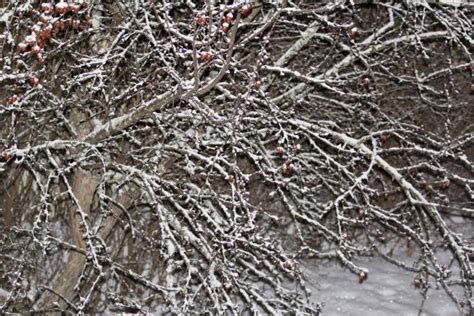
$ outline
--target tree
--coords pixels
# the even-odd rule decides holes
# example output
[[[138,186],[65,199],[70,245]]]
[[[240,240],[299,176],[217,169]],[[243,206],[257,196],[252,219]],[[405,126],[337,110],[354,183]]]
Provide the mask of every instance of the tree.
[[[463,237],[450,219],[458,215],[473,227],[473,122],[471,77],[474,70],[469,47],[472,41],[472,5],[453,1],[382,2],[374,1],[340,1],[325,3],[314,1],[71,1],[11,1],[2,1],[2,37],[0,127],[3,164],[0,173],[1,243],[0,312],[65,311],[75,313],[133,312],[150,313],[320,313],[320,302],[311,302],[299,263],[306,258],[338,261],[364,282],[371,274],[356,261],[362,256],[379,256],[413,273],[415,285],[425,299],[431,285],[438,281],[461,313],[472,313],[473,250],[472,235]],[[401,249],[408,243],[415,248],[412,259],[400,259],[391,248]],[[445,263],[439,254],[449,250],[453,260]]]

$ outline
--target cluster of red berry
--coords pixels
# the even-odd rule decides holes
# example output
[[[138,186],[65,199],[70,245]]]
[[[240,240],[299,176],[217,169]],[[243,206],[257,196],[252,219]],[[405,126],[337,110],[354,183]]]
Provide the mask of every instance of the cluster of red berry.
[[[222,23],[220,27],[220,31],[224,34],[228,32],[232,23],[234,19],[234,15],[232,12],[228,12],[224,17]],[[247,15],[251,11],[252,7],[252,1],[247,0],[247,2],[240,7],[239,10],[240,14]],[[199,26],[204,26],[208,24],[209,20],[208,16],[202,15],[198,15],[195,20]],[[206,62],[212,60],[213,56],[212,52],[208,51],[203,51],[205,52],[201,52],[200,57],[201,60]]]
[[[2,151],[1,156],[4,162],[6,162],[10,161],[13,157],[13,155],[9,153],[5,152],[3,152]]]
[[[291,260],[287,260],[283,261],[279,259],[275,259],[274,262],[277,266],[278,265],[284,269],[288,270],[292,270],[293,268],[293,262]]]
[[[290,175],[297,171],[297,168],[290,158],[281,168],[281,172],[285,175]],[[275,153],[280,156],[282,156],[287,152],[285,148],[281,146],[279,146],[275,148]],[[297,144],[293,148],[295,153],[301,151],[302,148],[301,144]]]
[[[245,4],[241,7],[240,7],[239,11],[242,15],[246,15],[251,11],[253,6],[252,5],[253,1],[251,1],[247,0]]]
[[[221,26],[221,30],[224,34],[225,33],[229,30],[230,26],[230,23],[233,21],[234,17],[232,13],[230,12],[226,14],[223,20],[223,22]]]
[[[74,29],[78,30],[84,17],[84,10],[88,5],[87,0],[81,0],[67,1],[61,0],[55,3],[49,2],[43,2],[37,5],[31,4],[21,6],[16,15],[18,19],[29,19],[25,23],[33,22],[29,33],[17,46],[17,50],[20,55],[16,60],[15,64],[18,69],[27,68],[27,64],[24,60],[35,60],[38,65],[43,64],[43,52],[46,42],[68,26],[70,26]],[[39,85],[40,80],[34,74],[28,75],[28,82],[33,86]],[[15,94],[7,98],[7,103],[11,104],[16,102],[18,98]]]

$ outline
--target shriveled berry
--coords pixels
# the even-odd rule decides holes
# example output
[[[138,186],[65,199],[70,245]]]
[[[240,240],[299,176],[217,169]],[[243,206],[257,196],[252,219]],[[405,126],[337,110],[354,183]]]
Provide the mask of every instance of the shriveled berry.
[[[196,17],[196,22],[197,24],[202,26],[207,24],[208,23],[208,19],[207,17],[203,15],[200,15]]]
[[[231,23],[232,22],[234,17],[233,18],[233,14],[229,12],[224,18],[224,22],[229,23]]]
[[[34,86],[38,85],[39,81],[39,80],[36,76],[32,75],[31,74],[28,79],[31,85]]]
[[[247,15],[251,10],[251,6],[250,4],[246,4],[242,6],[239,10],[239,12],[243,15]]]
[[[207,51],[200,53],[200,59],[204,61],[208,61],[212,60],[213,56],[212,52]]]
[[[26,52],[28,48],[28,44],[22,42],[18,44],[17,48],[18,52],[22,53]]]

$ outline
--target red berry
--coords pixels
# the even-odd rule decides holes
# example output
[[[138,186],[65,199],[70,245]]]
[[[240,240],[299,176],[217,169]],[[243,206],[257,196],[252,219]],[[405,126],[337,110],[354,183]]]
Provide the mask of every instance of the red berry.
[[[36,55],[41,51],[41,47],[38,45],[36,45],[31,48],[31,52]]]
[[[47,3],[42,3],[41,6],[41,10],[45,11],[47,12],[51,10],[51,4]]]
[[[208,18],[206,16],[200,15],[196,17],[196,22],[197,24],[202,26],[207,24],[208,22]]]
[[[51,24],[48,24],[43,30],[43,32],[41,34],[41,38],[44,40],[50,38],[52,34],[53,30],[53,28]]]
[[[55,5],[55,9],[56,13],[61,14],[66,13],[68,9],[68,4],[66,2],[60,1],[62,2],[59,2]]]
[[[37,24],[36,24],[32,27],[32,31],[35,35],[39,35],[39,34],[41,31],[41,26]]]
[[[230,23],[233,21],[233,17],[234,18],[232,13],[228,13],[224,18],[224,22]]]
[[[44,24],[47,24],[49,22],[50,18],[49,16],[45,14],[41,14],[40,19]]]
[[[6,162],[7,160],[7,162],[13,158],[12,154],[4,152],[2,153],[2,157],[3,157]]]
[[[69,9],[73,12],[76,13],[80,10],[81,6],[82,5],[77,4],[73,4],[71,8]]]
[[[224,22],[221,27],[221,31],[225,33],[229,30],[229,23],[225,22]]]
[[[212,60],[213,56],[212,52],[206,51],[204,52],[202,52],[200,56],[201,60],[205,61],[209,61]]]
[[[55,29],[58,30],[63,30],[65,28],[65,24],[63,20],[57,20],[54,24]]]
[[[256,80],[255,85],[255,87],[256,89],[260,89],[261,87],[261,80]]]
[[[30,77],[29,75],[29,79],[28,77],[30,83],[32,86],[36,86],[39,82],[39,80],[36,76],[32,75]]]
[[[281,146],[277,146],[279,147],[276,147],[275,151],[277,154],[281,154],[280,155],[285,153],[285,149]]]
[[[17,95],[13,95],[7,98],[7,103],[12,104],[16,102],[17,100]]]
[[[350,38],[352,39],[356,38],[359,34],[359,31],[357,27],[353,27],[350,32],[349,35]]]
[[[17,59],[16,62],[16,67],[19,68],[25,65],[24,61],[21,59]]]
[[[364,87],[368,87],[370,83],[370,79],[368,77],[364,77],[366,78],[363,78],[362,83]]]
[[[242,15],[245,15],[249,13],[251,9],[251,5],[250,4],[246,4],[240,8],[239,11]]]
[[[287,165],[283,165],[281,169],[282,173],[286,175],[290,173],[291,173],[291,172]]]
[[[235,179],[234,175],[229,175],[227,179],[229,182],[233,182]]]
[[[42,64],[43,62],[43,58],[41,53],[37,53],[39,54],[36,54],[36,60],[37,64]]]
[[[74,29],[78,29],[81,23],[82,22],[78,19],[73,19],[71,22],[71,24]]]
[[[450,184],[450,180],[446,178],[440,181],[440,187],[444,189],[447,189],[448,188]]]
[[[28,44],[21,42],[23,43],[19,43],[17,47],[18,52],[22,53],[26,52],[28,48]]]
[[[281,169],[283,174],[288,175],[295,171],[295,167],[293,163],[291,163],[283,165],[282,169]]]

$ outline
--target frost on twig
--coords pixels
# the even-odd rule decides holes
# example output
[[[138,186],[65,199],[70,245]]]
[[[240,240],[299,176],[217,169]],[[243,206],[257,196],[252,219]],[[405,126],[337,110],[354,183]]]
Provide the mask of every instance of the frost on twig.
[[[390,3],[379,1],[340,1],[322,4],[316,1],[234,2],[223,4],[212,1],[143,1],[55,1],[55,5],[31,1],[2,3],[0,25],[2,46],[0,84],[0,259],[0,313],[30,313],[39,312],[177,314],[319,314],[327,302],[321,302],[303,267],[312,262],[312,269],[333,261],[343,266],[354,283],[373,282],[371,272],[360,258],[377,256],[413,275],[413,286],[420,291],[420,314],[426,298],[437,286],[452,299],[452,308],[466,314],[472,313],[472,232],[464,230],[474,221],[472,149],[474,140],[470,99],[474,90],[470,81],[474,70],[469,48],[473,40],[470,4],[453,1],[409,1]]]

